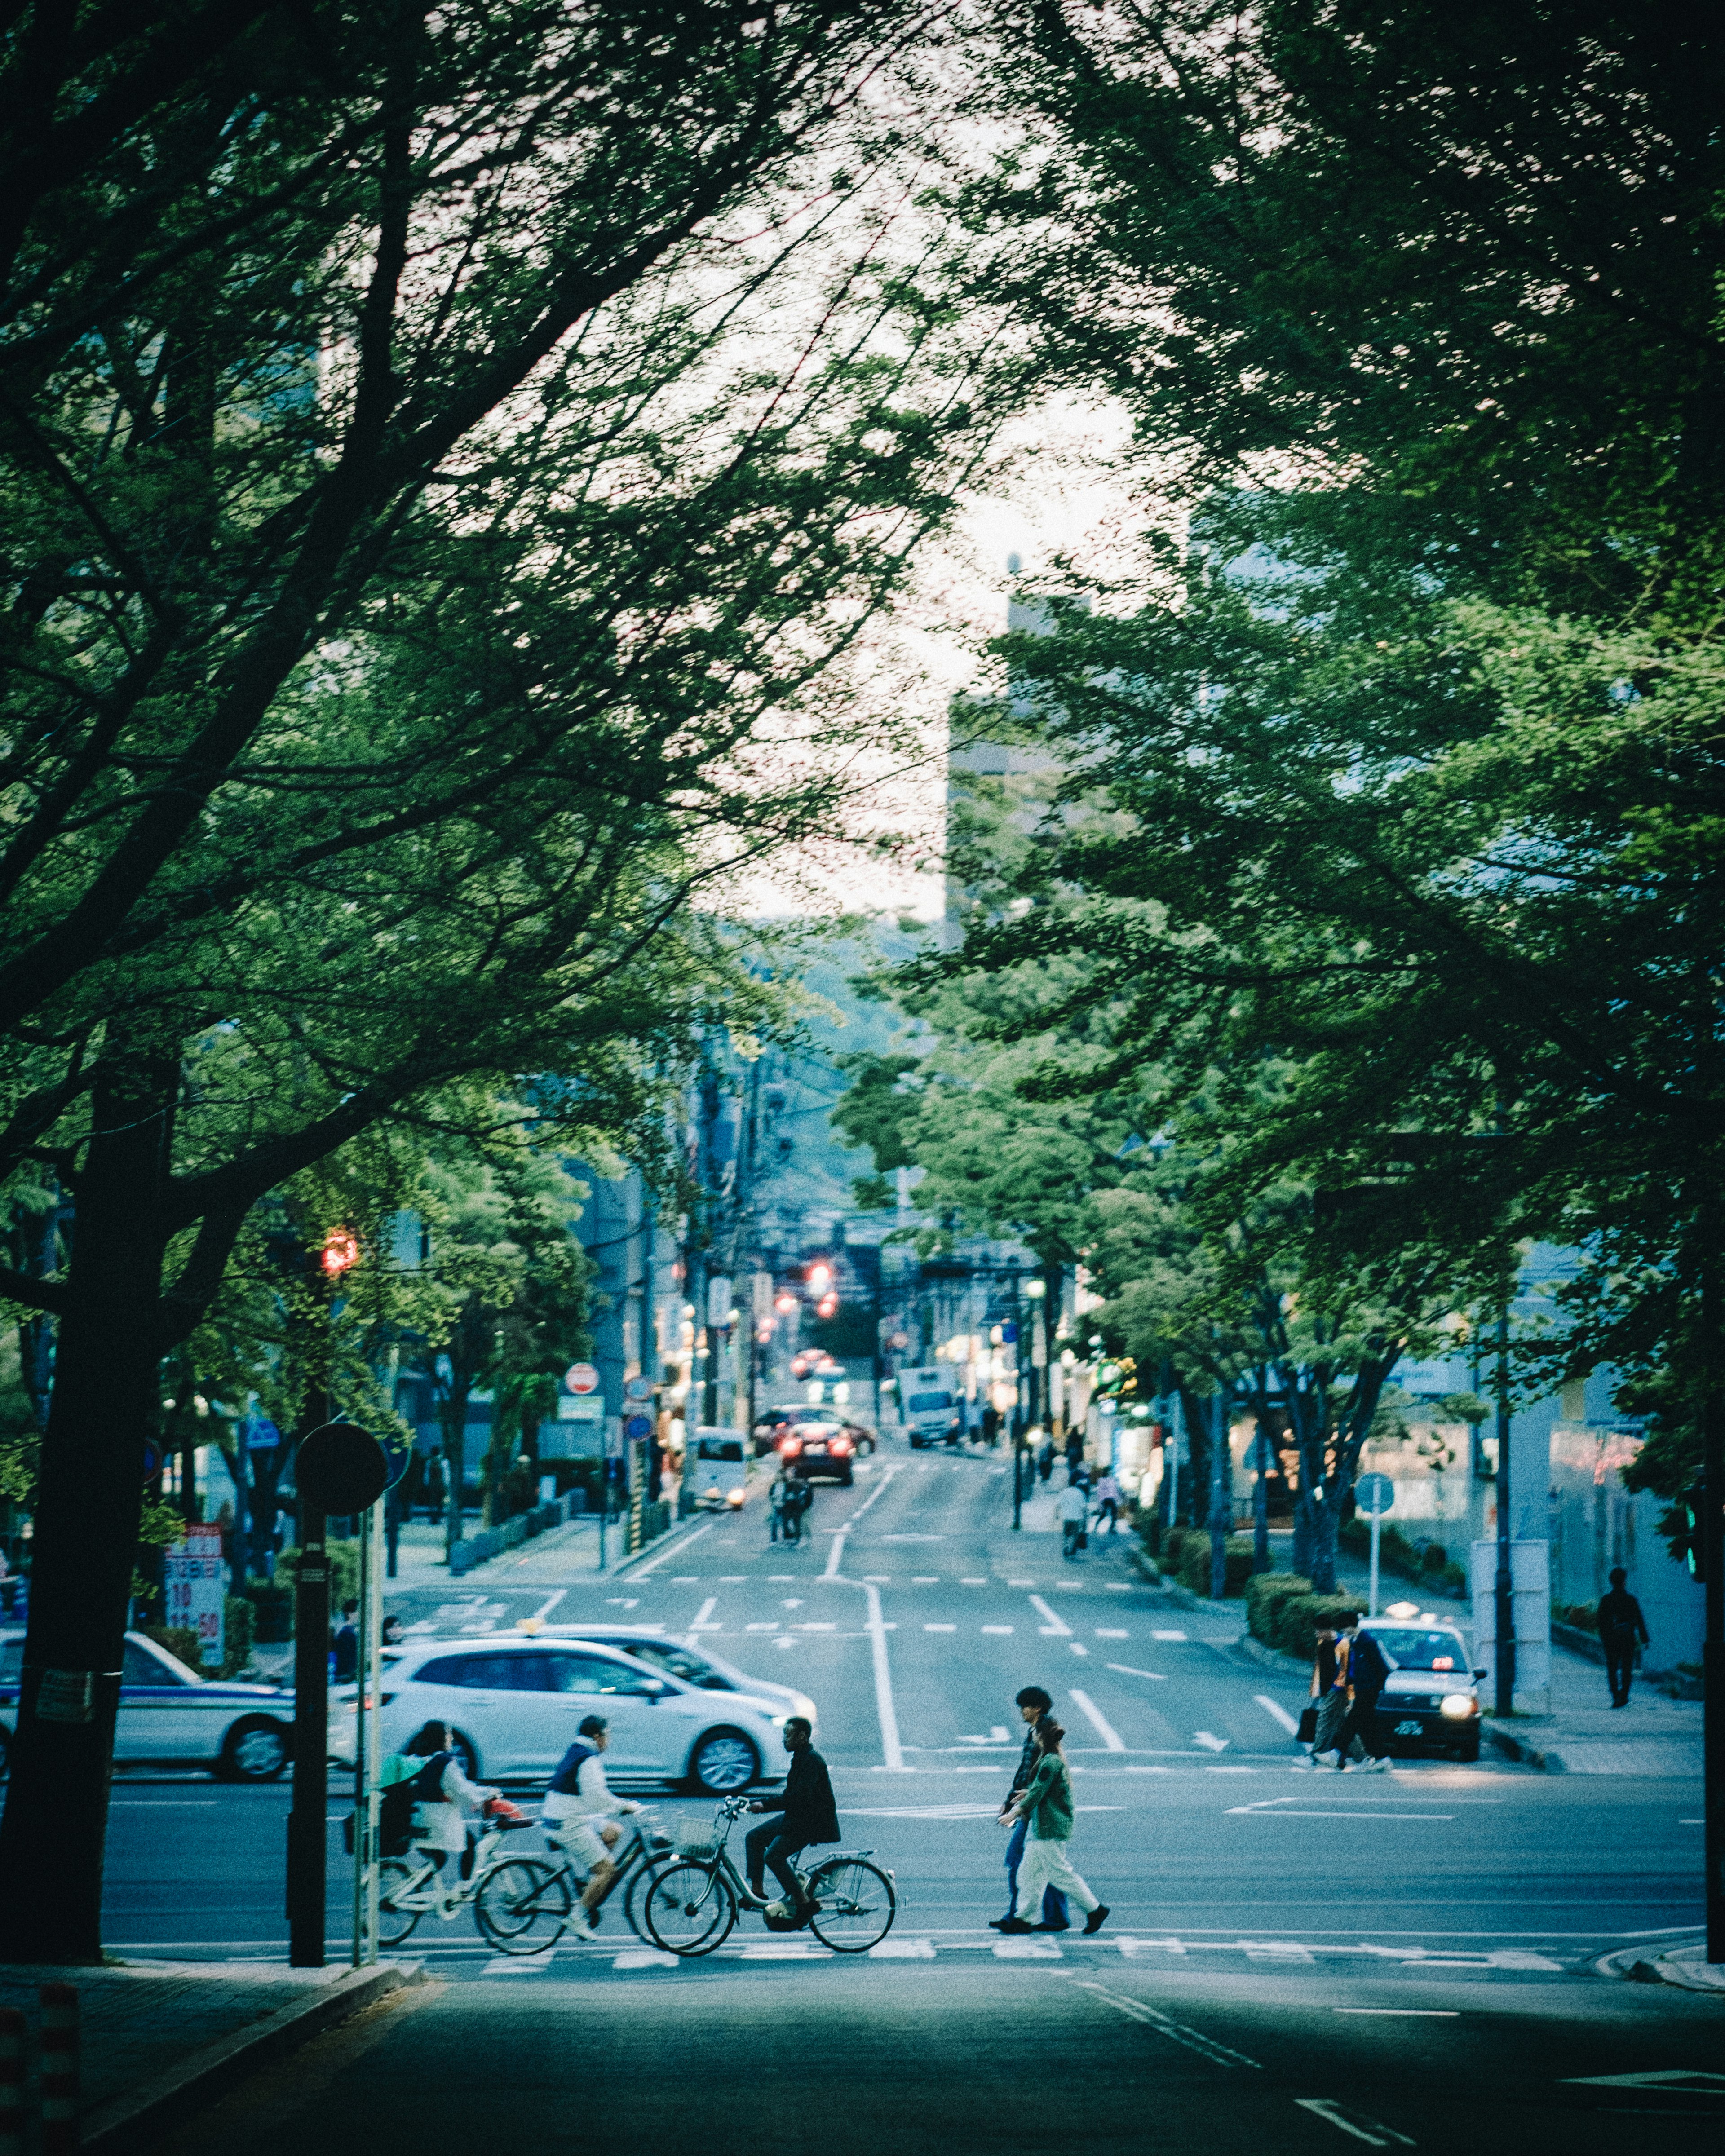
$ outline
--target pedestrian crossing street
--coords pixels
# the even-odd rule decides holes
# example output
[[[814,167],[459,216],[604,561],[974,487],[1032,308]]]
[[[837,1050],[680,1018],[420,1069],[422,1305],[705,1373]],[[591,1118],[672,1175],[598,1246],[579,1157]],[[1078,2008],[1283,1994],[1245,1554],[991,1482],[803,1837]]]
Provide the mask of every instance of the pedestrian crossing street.
[[[1593,1953],[1509,1945],[1465,1950],[1360,1940],[1150,1934],[1105,1935],[1096,1939],[1028,1936],[1003,1938],[989,1931],[938,1932],[911,1929],[891,1935],[858,1959],[947,1963],[972,1967],[979,1955],[1000,1963],[1060,1963],[1076,1968],[1122,1961],[1152,1968],[1245,1965],[1292,1969],[1350,1968],[1353,1973],[1399,1971],[1413,1974],[1558,1974],[1590,1958]],[[687,1961],[640,1943],[561,1945],[534,1957],[494,1956],[480,1962],[478,1951],[450,1944],[438,1957],[472,1958],[475,1978],[508,1979],[579,1974],[641,1976],[722,1964],[849,1960],[810,1937],[734,1938],[711,1954]]]

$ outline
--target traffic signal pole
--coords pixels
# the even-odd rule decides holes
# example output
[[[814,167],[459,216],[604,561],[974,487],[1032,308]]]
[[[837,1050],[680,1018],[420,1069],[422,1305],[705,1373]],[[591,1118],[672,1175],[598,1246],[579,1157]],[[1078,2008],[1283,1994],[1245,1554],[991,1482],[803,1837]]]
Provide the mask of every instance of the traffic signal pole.
[[[295,1709],[291,1804],[287,1823],[287,1902],[290,1966],[319,1968],[325,1966],[327,1811],[327,1710],[329,1600],[326,1514],[313,1507],[302,1491],[298,1517],[300,1559],[295,1589]]]
[[[1717,1240],[1710,1235],[1702,1251],[1701,1269],[1701,1318],[1703,1346],[1702,1418],[1703,1471],[1701,1547],[1704,1591],[1703,1697],[1704,1836],[1706,1953],[1709,1964],[1725,1964],[1725,1403],[1722,1403],[1721,1305]]]
[[[1508,1291],[1500,1310],[1497,1338],[1497,1537],[1494,1620],[1495,1713],[1501,1717],[1512,1714],[1517,1670],[1512,1566],[1511,1470],[1511,1431]]]

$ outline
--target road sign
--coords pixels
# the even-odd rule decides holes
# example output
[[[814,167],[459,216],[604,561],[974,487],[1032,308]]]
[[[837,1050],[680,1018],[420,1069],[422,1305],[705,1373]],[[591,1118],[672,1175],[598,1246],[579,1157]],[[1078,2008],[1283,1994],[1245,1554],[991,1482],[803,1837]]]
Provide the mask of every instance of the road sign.
[[[638,1375],[627,1380],[624,1389],[625,1398],[632,1401],[645,1401],[652,1398],[654,1389],[652,1381],[644,1376]]]
[[[281,1431],[273,1420],[264,1417],[252,1417],[246,1424],[245,1446],[248,1450],[264,1450],[275,1449],[281,1441]]]
[[[146,1482],[151,1481],[161,1472],[163,1463],[163,1456],[160,1447],[152,1440],[146,1440],[143,1449],[142,1468],[142,1480]]]
[[[578,1362],[572,1364],[565,1373],[564,1382],[568,1392],[578,1396],[590,1394],[598,1389],[600,1381],[600,1374],[595,1365],[588,1362]]]
[[[318,1511],[338,1516],[363,1512],[382,1495],[388,1482],[388,1464],[383,1447],[374,1435],[355,1424],[329,1423],[312,1430],[301,1442],[295,1455],[295,1479],[300,1496]]]
[[[631,1440],[643,1440],[653,1435],[655,1425],[652,1417],[642,1414],[634,1414],[629,1417],[624,1424],[624,1435]]]
[[[1390,1478],[1381,1473],[1373,1472],[1359,1477],[1355,1485],[1354,1494],[1357,1507],[1370,1515],[1382,1516],[1392,1510],[1394,1498],[1394,1488]]]

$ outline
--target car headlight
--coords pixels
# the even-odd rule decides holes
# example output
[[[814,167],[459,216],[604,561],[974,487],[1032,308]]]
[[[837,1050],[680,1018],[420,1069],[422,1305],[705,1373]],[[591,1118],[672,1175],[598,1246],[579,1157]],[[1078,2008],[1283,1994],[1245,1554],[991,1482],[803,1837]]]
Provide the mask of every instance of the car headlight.
[[[773,1727],[782,1729],[790,1717],[785,1714],[776,1714],[768,1717]]]
[[[1477,1711],[1477,1703],[1471,1695],[1457,1693],[1445,1696],[1441,1702],[1441,1712],[1445,1717],[1457,1719],[1471,1717]]]

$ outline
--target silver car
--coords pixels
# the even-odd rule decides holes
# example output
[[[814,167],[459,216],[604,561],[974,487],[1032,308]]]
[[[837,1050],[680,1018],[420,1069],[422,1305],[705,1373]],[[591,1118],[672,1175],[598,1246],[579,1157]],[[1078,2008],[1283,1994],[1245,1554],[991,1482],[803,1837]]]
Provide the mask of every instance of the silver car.
[[[588,1626],[572,1625],[536,1627],[536,1636],[583,1639],[610,1646],[656,1670],[705,1691],[738,1693],[762,1702],[768,1717],[800,1716],[813,1725],[819,1720],[814,1702],[800,1691],[749,1675],[707,1649],[696,1650],[680,1635],[660,1628],[606,1624]]]
[[[272,1780],[283,1772],[291,1756],[294,1697],[282,1687],[204,1678],[141,1633],[128,1632],[125,1640],[114,1756],[116,1766],[204,1767],[220,1779],[259,1782]],[[0,1636],[0,1775],[16,1724],[25,1635],[19,1631]]]
[[[589,1714],[601,1713],[610,1725],[607,1768],[618,1783],[679,1783],[715,1795],[744,1789],[772,1771],[782,1755],[780,1734],[785,1717],[746,1697],[714,1694],[588,1640],[490,1636],[485,1639],[418,1641],[388,1655],[379,1694],[381,1740],[385,1752],[400,1750],[428,1721],[443,1722],[470,1777],[531,1781],[548,1778]],[[354,1757],[357,1687],[338,1691],[331,1719],[330,1755],[346,1763]]]

